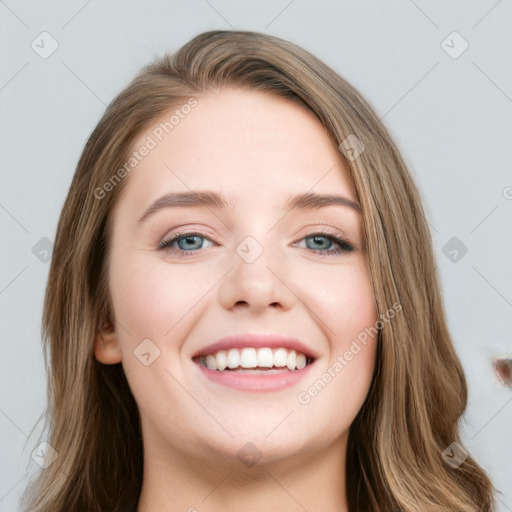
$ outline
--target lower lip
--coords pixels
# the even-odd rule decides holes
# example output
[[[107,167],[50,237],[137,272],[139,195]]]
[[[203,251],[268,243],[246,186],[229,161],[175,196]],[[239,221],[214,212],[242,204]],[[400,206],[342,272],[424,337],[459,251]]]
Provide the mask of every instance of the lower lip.
[[[225,371],[211,370],[198,363],[195,363],[206,377],[215,382],[238,390],[247,391],[276,391],[293,386],[303,378],[308,373],[312,363],[309,364],[302,369],[294,370],[285,370],[281,373],[273,373],[268,375],[262,374],[253,374],[241,373],[234,371]]]

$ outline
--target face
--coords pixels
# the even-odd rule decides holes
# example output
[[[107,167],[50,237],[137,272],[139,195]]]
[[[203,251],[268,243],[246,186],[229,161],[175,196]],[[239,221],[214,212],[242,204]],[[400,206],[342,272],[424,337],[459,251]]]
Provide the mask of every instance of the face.
[[[245,455],[269,462],[294,458],[345,446],[349,427],[367,396],[374,370],[376,337],[361,341],[361,333],[376,323],[377,313],[363,251],[364,235],[356,194],[343,161],[316,118],[305,108],[293,102],[254,91],[222,90],[198,98],[194,108],[182,108],[168,133],[161,128],[179,105],[158,119],[137,139],[133,149],[154,145],[128,175],[126,186],[115,211],[109,268],[109,280],[115,329],[95,345],[96,358],[105,364],[121,361],[140,412],[146,454],[163,454],[195,460],[229,461]],[[217,194],[224,199],[206,202],[199,197],[161,200],[164,195],[195,192]],[[336,202],[299,201],[292,205],[291,198],[306,194],[340,196]]]

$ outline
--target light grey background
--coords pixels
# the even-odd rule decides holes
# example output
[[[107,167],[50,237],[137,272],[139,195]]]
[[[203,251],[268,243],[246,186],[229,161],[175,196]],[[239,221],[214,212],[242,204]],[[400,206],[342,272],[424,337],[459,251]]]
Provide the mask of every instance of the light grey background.
[[[492,355],[512,354],[512,163],[512,1],[289,1],[101,1],[57,2],[0,0],[1,60],[0,79],[1,139],[0,220],[2,250],[0,254],[0,313],[2,320],[2,350],[0,360],[0,512],[17,511],[19,495],[37,466],[29,456],[40,440],[41,423],[31,432],[44,407],[46,398],[44,366],[40,346],[40,321],[49,263],[45,261],[45,238],[53,241],[58,218],[82,147],[109,102],[144,64],[164,51],[175,49],[203,30],[236,28],[267,32],[296,42],[326,61],[369,99],[390,129],[420,187],[433,236],[450,328],[469,381],[470,403],[463,423],[464,443],[501,489],[500,512],[512,511],[512,389],[501,385],[492,370]],[[459,248],[454,262],[442,250],[453,236],[468,248],[463,257]],[[46,30],[59,46],[47,59],[39,55],[51,48],[51,38],[39,35]],[[469,48],[458,56],[467,41]]]

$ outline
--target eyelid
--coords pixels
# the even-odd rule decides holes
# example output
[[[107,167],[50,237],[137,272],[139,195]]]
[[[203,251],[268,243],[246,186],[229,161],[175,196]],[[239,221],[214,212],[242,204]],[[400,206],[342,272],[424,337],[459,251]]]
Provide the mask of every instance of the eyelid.
[[[359,248],[357,244],[348,239],[344,234],[340,234],[337,230],[333,231],[323,228],[317,230],[305,235],[292,244],[295,246],[300,242],[307,238],[316,237],[323,237],[330,240],[339,246],[336,250],[313,249],[308,250],[315,255],[321,255],[338,256],[343,253],[353,252]]]
[[[195,230],[192,228],[190,229],[185,229],[174,232],[172,232],[164,237],[163,239],[156,244],[156,249],[168,249],[170,248],[164,245],[179,238],[189,236],[198,236],[209,240],[219,245],[221,242],[213,235],[209,233],[202,232],[201,230]],[[185,250],[180,252],[186,252]]]
[[[308,238],[315,237],[325,237],[338,246],[335,250],[324,249],[310,249],[306,247],[305,249],[314,255],[327,256],[339,256],[342,254],[352,252],[359,249],[358,245],[347,238],[340,229],[323,227],[315,230],[313,229],[308,233],[296,240],[292,245],[295,246],[300,242]],[[213,235],[204,233],[199,230],[195,230],[191,229],[184,229],[183,231],[173,232],[165,237],[156,245],[156,249],[161,250],[166,250],[171,253],[177,254],[180,257],[186,257],[193,254],[202,252],[200,249],[196,250],[187,250],[173,249],[169,246],[180,238],[196,236],[210,241],[217,245],[221,245],[217,238]]]
[[[298,241],[302,240],[304,238],[310,237],[318,234],[327,236],[329,235],[335,238],[340,239],[349,244],[356,250],[360,250],[360,245],[353,239],[346,234],[343,230],[329,226],[319,226],[316,222],[315,224],[306,226],[306,229],[308,229],[308,233],[302,236]]]

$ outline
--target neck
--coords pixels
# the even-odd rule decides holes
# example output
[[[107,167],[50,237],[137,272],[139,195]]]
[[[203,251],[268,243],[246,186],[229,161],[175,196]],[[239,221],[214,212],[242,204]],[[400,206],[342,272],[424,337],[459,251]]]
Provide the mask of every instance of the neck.
[[[243,510],[254,512],[273,510],[291,512],[309,510],[321,510],[325,512],[348,512],[345,483],[346,449],[347,437],[343,436],[331,445],[320,450],[312,450],[307,454],[294,455],[282,460],[265,463],[259,462],[249,468],[237,459],[223,459],[218,455],[205,457],[201,460],[177,450],[145,449],[144,476],[137,512],[151,512],[155,510],[162,512],[211,512],[215,511],[232,512]]]

